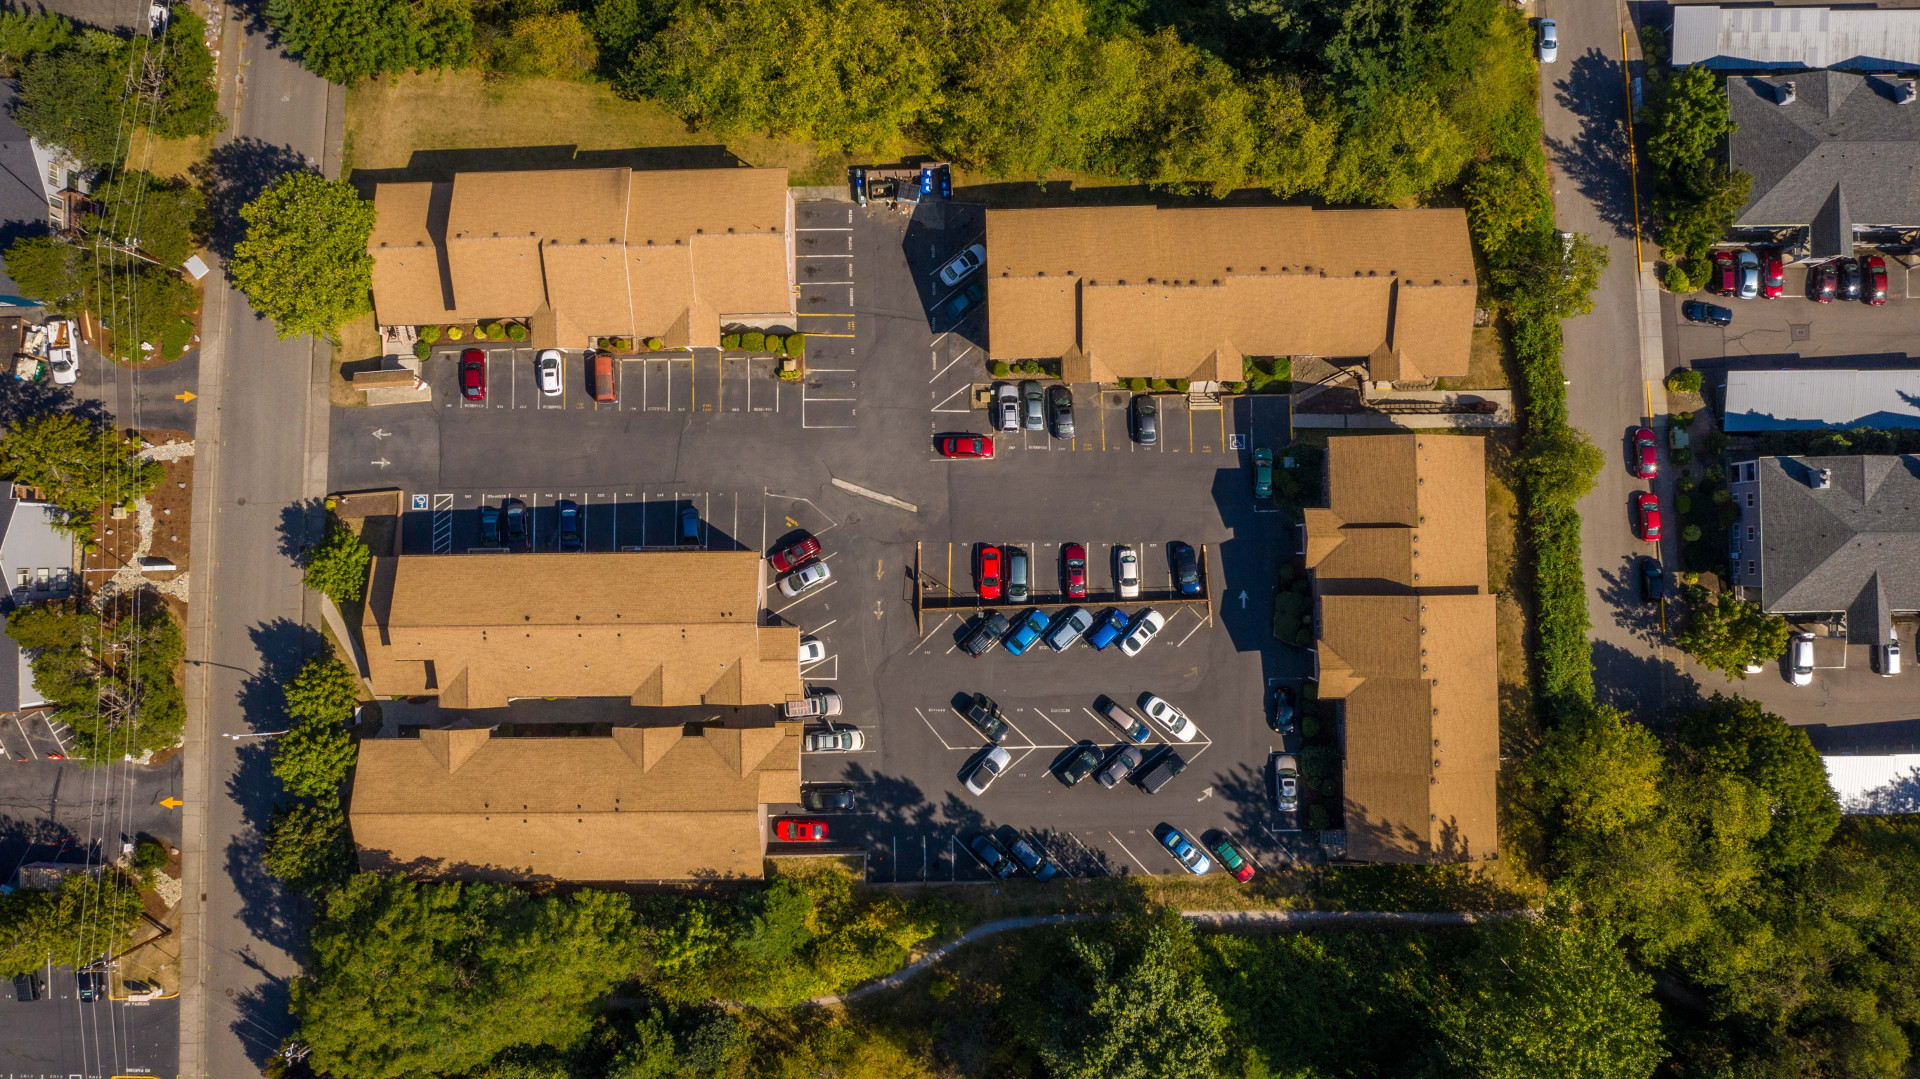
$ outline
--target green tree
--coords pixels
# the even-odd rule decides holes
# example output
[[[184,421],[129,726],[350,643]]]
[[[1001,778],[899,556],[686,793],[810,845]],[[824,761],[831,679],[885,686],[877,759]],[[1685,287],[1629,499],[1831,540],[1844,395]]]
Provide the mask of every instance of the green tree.
[[[206,43],[206,22],[189,7],[181,6],[169,10],[168,22],[154,62],[161,66],[157,94],[151,99],[144,117],[152,132],[164,138],[187,138],[213,134],[225,128],[225,118],[219,114],[214,60]],[[155,47],[143,39],[136,43],[151,52]]]
[[[75,873],[62,880],[57,890],[20,889],[0,898],[0,977],[12,977],[42,968],[50,959],[55,965],[78,967],[116,950],[127,941],[141,912],[141,901],[136,890],[122,886],[109,874]]]
[[[89,533],[101,508],[128,505],[149,494],[164,477],[164,467],[157,462],[138,460],[136,448],[110,429],[103,429],[71,413],[55,412],[28,417],[16,423],[0,442],[0,472],[17,482],[43,489],[62,514],[59,526],[79,536]]]
[[[1376,104],[1350,125],[1337,145],[1323,193],[1334,201],[1366,202],[1381,205],[1397,203],[1435,189],[1454,180],[1470,160],[1473,148],[1430,91],[1417,86],[1403,91],[1383,91]]]
[[[1717,694],[1705,705],[1682,719],[1678,733],[1681,742],[1698,752],[1700,763],[1709,773],[1738,776],[1756,785],[1766,796],[1773,825],[1755,845],[1766,866],[1777,869],[1809,862],[1821,852],[1840,821],[1840,810],[1821,757],[1804,730],[1789,726],[1778,716],[1763,710],[1758,702]]]
[[[123,103],[127,74],[126,45],[117,38],[97,31],[87,31],[76,45],[32,57],[21,67],[18,79],[19,95],[13,107],[13,117],[22,129],[41,142],[63,148],[87,166],[106,167],[117,164],[125,150],[126,116]]]
[[[466,0],[268,0],[263,11],[284,49],[308,69],[330,81],[348,85],[372,75],[464,67],[473,54],[474,22]]]
[[[311,657],[283,687],[288,713],[299,718],[343,723],[349,719],[358,701],[360,681],[353,669],[330,653]]]
[[[1719,77],[1709,68],[1695,64],[1656,84],[1649,106],[1642,111],[1639,126],[1647,159],[1659,170],[1670,173],[1709,159],[1719,143],[1736,128],[1730,118],[1730,102]]]
[[[313,802],[274,807],[263,840],[263,861],[269,873],[283,882],[288,890],[301,895],[344,884],[354,873],[354,854],[347,824],[337,797],[326,797]]]
[[[1549,729],[1524,765],[1525,775],[1541,796],[1548,814],[1563,827],[1577,834],[1613,835],[1642,824],[1660,813],[1665,759],[1661,744],[1651,732],[1616,709],[1596,706],[1564,718]]]
[[[48,236],[21,236],[12,241],[5,251],[6,268],[24,296],[40,301],[52,312],[58,314],[76,314],[83,308],[90,283],[91,260],[80,247],[61,239]]]
[[[1553,232],[1552,205],[1526,163],[1506,158],[1497,158],[1476,165],[1464,187],[1473,234],[1490,260],[1504,266],[1517,259],[1526,246]]]
[[[24,61],[34,56],[55,51],[70,45],[78,34],[74,24],[64,16],[54,12],[0,11],[0,76],[12,77]]]
[[[1229,1023],[1216,998],[1199,977],[1191,929],[1170,913],[1146,926],[1137,954],[1125,956],[1110,942],[1076,935],[1069,946],[1073,967],[1057,974],[1040,1055],[1052,1075],[1065,1079],[1195,1079],[1218,1074],[1219,1038]]]
[[[98,312],[107,332],[107,352],[122,361],[133,362],[157,356],[171,360],[185,352],[194,332],[193,316],[198,306],[198,295],[177,270],[152,265],[115,252],[101,252],[96,286],[90,290],[89,306]]]
[[[310,797],[335,796],[356,759],[357,749],[345,727],[337,719],[301,719],[276,739],[272,764],[273,772],[291,794]]]
[[[189,257],[202,240],[209,225],[204,196],[197,188],[176,180],[166,180],[141,171],[122,171],[94,189],[92,196],[100,211],[87,215],[85,223],[88,232],[116,243],[132,245],[167,267],[177,267]]]
[[[1519,463],[1519,469],[1525,479],[1530,498],[1536,501],[1572,506],[1591,491],[1606,460],[1581,430],[1560,425],[1551,430],[1537,432],[1529,437],[1527,448]]]
[[[370,310],[372,257],[365,250],[375,219],[374,205],[361,199],[350,183],[327,180],[314,173],[298,172],[282,177],[239,211],[249,226],[227,269],[257,311],[273,320],[282,339],[300,334],[331,335],[340,324]]]
[[[106,604],[99,610],[57,605],[18,608],[8,618],[8,634],[30,654],[36,688],[55,706],[55,716],[74,728],[70,755],[97,764],[173,746],[185,725],[184,701],[172,673],[185,652],[179,627],[163,605],[142,601],[137,593]]]
[[[1744,681],[1747,666],[1765,663],[1784,654],[1792,633],[1784,619],[1763,613],[1758,604],[1740,599],[1732,592],[1709,593],[1703,589],[1690,589],[1685,592],[1686,621],[1675,639],[1677,644],[1703,666]]]
[[[1725,236],[1750,195],[1751,179],[1746,173],[1729,173],[1718,163],[1704,162],[1665,186],[1657,185],[1650,203],[1651,215],[1658,224],[1662,248],[1670,260],[1696,261],[1706,258],[1713,246]]]
[[[328,596],[338,603],[359,599],[362,594],[371,560],[371,551],[353,530],[336,517],[329,515],[326,531],[321,542],[304,555],[303,583],[309,588]]]

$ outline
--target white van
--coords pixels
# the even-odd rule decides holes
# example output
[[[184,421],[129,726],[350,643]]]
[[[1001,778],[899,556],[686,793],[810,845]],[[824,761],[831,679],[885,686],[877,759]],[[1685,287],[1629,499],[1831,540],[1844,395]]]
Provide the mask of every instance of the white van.
[[[1791,681],[1794,686],[1808,686],[1813,682],[1814,656],[1814,635],[1810,633],[1800,633],[1793,638],[1789,651],[1789,662]]]

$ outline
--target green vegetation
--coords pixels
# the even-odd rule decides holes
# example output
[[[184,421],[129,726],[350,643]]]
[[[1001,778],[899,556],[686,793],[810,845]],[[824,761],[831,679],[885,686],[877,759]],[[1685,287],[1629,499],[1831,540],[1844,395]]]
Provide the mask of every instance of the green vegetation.
[[[117,174],[94,190],[92,196],[100,211],[88,216],[84,226],[95,237],[130,246],[136,242],[140,251],[167,267],[176,267],[186,260],[205,238],[209,223],[204,197],[198,189],[179,181],[165,180],[143,172],[131,171]]]
[[[346,722],[358,702],[359,686],[358,676],[345,663],[330,655],[311,658],[283,688],[287,712],[296,718]]]
[[[57,526],[79,537],[91,534],[101,513],[115,507],[131,507],[137,499],[147,496],[165,476],[162,464],[137,458],[138,444],[69,412],[51,412],[21,419],[0,441],[0,472],[15,482],[42,489],[61,513]]]
[[[1699,264],[1727,232],[1749,192],[1752,180],[1745,173],[1729,172],[1715,149],[1735,127],[1729,116],[1729,102],[1721,78],[1703,66],[1694,66],[1655,81],[1640,123],[1646,156],[1654,174],[1650,212],[1666,258],[1672,263]],[[1668,284],[1698,285],[1705,277],[1688,270],[1684,281],[1675,280],[1670,269]]]
[[[346,883],[353,875],[355,860],[345,815],[337,795],[309,802],[275,805],[263,838],[263,865],[291,893],[310,895]]]
[[[335,656],[328,654],[311,658],[283,687],[287,712],[295,721],[275,742],[271,769],[289,792],[301,801],[275,806],[264,837],[264,861],[269,872],[295,893],[310,894],[345,883],[354,870],[354,856],[339,791],[358,754],[347,727],[358,701],[359,682],[356,674]]]
[[[132,127],[141,123],[163,138],[182,138],[214,134],[224,126],[213,85],[214,61],[204,42],[205,21],[188,9],[173,12],[160,43],[145,36],[124,37],[92,29],[77,29],[61,17],[8,12],[0,26],[0,51],[6,65],[17,70],[20,94],[12,109],[16,122],[31,135],[45,143],[61,146],[86,165],[109,168],[121,162]]]
[[[57,965],[79,967],[124,945],[137,922],[142,907],[139,893],[108,874],[95,875],[79,873],[66,877],[56,891],[21,889],[0,897],[0,977],[11,977],[43,969],[50,960]]]
[[[8,634],[30,655],[35,685],[53,706],[54,716],[73,727],[70,755],[98,765],[171,747],[178,742],[185,720],[184,702],[173,672],[185,653],[179,626],[162,604],[133,593],[94,611],[90,605],[51,604],[16,608],[7,618]]]
[[[1767,663],[1785,653],[1791,633],[1785,619],[1763,613],[1758,604],[1740,599],[1730,592],[1711,594],[1705,589],[1689,586],[1680,593],[1685,605],[1685,622],[1677,634],[1674,642],[1704,666],[1736,679],[1746,679],[1745,666]],[[1684,514],[1691,508],[1678,505],[1686,495],[1676,497],[1676,510]],[[1724,493],[1725,488],[1718,488],[1715,493]]]
[[[268,0],[264,7],[265,18],[277,33],[280,46],[318,76],[340,83],[350,83],[367,76],[467,65],[473,54],[473,25],[468,0],[427,0],[418,3],[407,0]]]
[[[1669,373],[1665,380],[1665,386],[1669,391],[1677,393],[1699,393],[1704,383],[1704,376],[1700,371],[1690,368],[1679,368]]]
[[[342,718],[302,718],[285,733],[278,736],[274,743],[273,772],[282,782],[288,792],[298,796],[321,797],[336,793],[356,760],[357,752]]]
[[[273,320],[282,339],[301,334],[331,336],[341,324],[369,311],[372,259],[365,249],[374,224],[374,207],[344,181],[329,181],[314,173],[298,172],[282,177],[239,211],[249,227],[228,265],[229,274],[256,310]]]
[[[372,555],[370,550],[357,534],[340,519],[330,514],[323,539],[303,555],[303,583],[309,588],[328,596],[338,603],[359,599],[363,592]]]

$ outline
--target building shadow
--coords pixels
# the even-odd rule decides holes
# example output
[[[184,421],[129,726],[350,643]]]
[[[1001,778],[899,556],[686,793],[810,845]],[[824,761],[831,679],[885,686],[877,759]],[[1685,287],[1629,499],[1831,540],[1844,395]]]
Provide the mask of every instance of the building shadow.
[[[736,168],[748,165],[721,144],[581,150],[574,143],[533,146],[415,150],[404,168],[354,169],[347,177],[364,198],[371,198],[376,184],[400,182],[450,182],[461,172],[547,171],[573,169],[627,168],[639,171]]]

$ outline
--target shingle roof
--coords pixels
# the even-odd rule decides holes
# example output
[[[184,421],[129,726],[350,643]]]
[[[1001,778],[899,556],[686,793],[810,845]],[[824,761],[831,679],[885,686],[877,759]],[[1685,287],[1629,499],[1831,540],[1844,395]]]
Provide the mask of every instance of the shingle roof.
[[[1184,209],[1127,206],[988,211],[987,226],[988,339],[993,359],[1058,358],[1078,350],[1089,378],[1150,377],[1237,380],[1243,354],[1375,357],[1376,378],[1414,379],[1467,372],[1475,294],[1472,260],[1464,212],[1456,209],[1318,211],[1303,207],[1229,207]]]
[[[764,805],[798,801],[801,724],[783,722],[767,727],[736,728],[704,725],[614,728],[611,738],[492,738],[487,728],[421,731],[420,737],[361,741],[352,789],[351,826],[364,868],[408,867],[434,875],[477,878],[597,881],[759,877],[766,838]]]
[[[755,552],[689,552],[432,555],[374,559],[362,629],[374,692],[404,695],[437,694],[448,707],[501,707],[514,697],[622,697],[639,706],[778,704],[800,694],[797,626],[760,626],[762,561]]]
[[[1881,631],[1893,612],[1920,611],[1920,578],[1913,570],[1920,562],[1920,457],[1907,456],[1777,457],[1759,459],[1762,608],[1776,613],[1824,613],[1851,611],[1862,621],[1860,636]],[[1821,491],[1808,482],[1817,469],[1828,469],[1832,486]]]
[[[1328,439],[1328,507],[1307,509],[1307,563],[1323,592],[1399,591],[1409,588],[1486,588],[1485,445],[1482,437],[1411,433],[1336,437]]]

